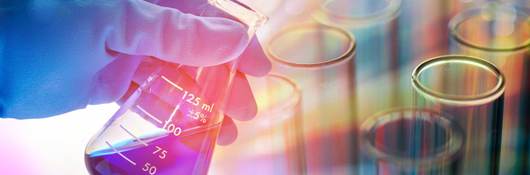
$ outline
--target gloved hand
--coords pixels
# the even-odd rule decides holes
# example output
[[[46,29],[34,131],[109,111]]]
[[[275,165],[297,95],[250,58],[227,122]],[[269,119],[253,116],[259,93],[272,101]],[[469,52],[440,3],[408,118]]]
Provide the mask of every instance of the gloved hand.
[[[196,3],[202,3],[200,7],[208,6],[205,1],[179,1],[183,4],[165,7],[141,0],[111,0],[61,1],[56,0],[12,1],[0,1],[0,117],[19,118],[19,119],[48,117],[84,107],[89,104],[97,104],[115,101],[123,95],[133,79],[139,79],[149,73],[147,69],[138,69],[139,64],[151,64],[153,57],[165,61],[192,66],[205,66],[221,64],[237,58],[241,59],[239,65],[239,71],[234,82],[233,91],[237,91],[236,96],[229,97],[226,114],[232,118],[225,118],[218,143],[225,144],[232,142],[237,134],[236,127],[231,119],[248,120],[256,114],[256,105],[244,74],[259,76],[264,75],[270,70],[270,66],[257,39],[246,37],[246,28],[236,21],[223,17],[201,17],[201,8],[195,8]],[[249,39],[253,40],[249,46],[245,44]]]

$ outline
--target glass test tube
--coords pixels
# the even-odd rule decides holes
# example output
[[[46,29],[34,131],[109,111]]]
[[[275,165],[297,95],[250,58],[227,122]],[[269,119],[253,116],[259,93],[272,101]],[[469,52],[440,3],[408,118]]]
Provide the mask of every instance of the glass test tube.
[[[236,141],[228,146],[223,146],[216,148],[216,153],[213,159],[212,172],[219,175],[245,175],[249,174],[258,175],[293,175],[306,174],[304,145],[303,140],[301,106],[301,93],[297,85],[291,80],[280,75],[271,74],[263,78],[253,78],[249,79],[250,84],[256,99],[258,107],[258,114],[253,120],[242,122],[236,122],[238,129],[238,137]]]
[[[450,20],[456,13],[469,6],[475,0],[435,0],[429,1],[407,0],[403,0],[402,6],[402,10],[398,19],[400,30],[399,52],[400,58],[424,58],[433,57],[438,55],[447,53],[449,44],[449,29],[446,27]]]
[[[352,115],[355,101],[353,101],[353,80],[354,72],[352,64],[356,48],[355,40],[352,35],[342,29],[325,25],[312,23],[289,27],[275,35],[267,45],[267,53],[273,61],[273,71],[285,75],[295,81],[300,86],[302,93],[302,110],[308,172],[337,173],[342,174],[347,173],[346,166],[350,161],[348,155],[351,151],[350,144],[351,139],[349,134],[356,125]]]
[[[404,74],[400,79],[399,68],[407,60],[399,60],[398,45],[398,32],[397,18],[400,11],[401,4],[401,0],[327,0],[320,4],[320,8],[315,12],[314,17],[317,21],[327,25],[339,27],[345,29],[356,37],[357,47],[356,59],[353,63],[356,71],[355,75],[357,99],[363,99],[364,103],[358,103],[357,114],[361,116],[368,116],[382,109],[401,104],[400,99],[401,91],[409,93],[408,89],[401,88],[400,84],[408,85],[408,73]]]
[[[432,110],[415,108],[398,108],[380,113],[368,118],[361,126],[361,136],[362,150],[361,169],[360,174],[376,174],[381,175],[390,174],[413,175],[417,174],[440,175],[444,174],[449,175],[455,174],[455,172],[458,168],[464,137],[462,130],[445,116],[438,112]]]
[[[460,55],[446,55],[433,58],[423,62],[414,69],[412,76],[412,82],[415,98],[415,105],[448,114],[446,117],[456,125],[462,128],[466,139],[465,139],[462,152],[462,160],[454,174],[498,174],[498,169],[500,152],[502,129],[505,79],[499,70],[491,63],[479,58]]]
[[[530,104],[530,84],[528,80],[530,79],[530,20],[529,11],[508,4],[492,3],[484,5],[469,9],[460,13],[451,20],[449,27],[451,31],[451,47],[453,53],[463,54],[481,57],[492,62],[500,68],[506,77],[506,93],[504,119],[503,144],[501,165],[504,174],[529,174],[530,162],[528,159],[530,146],[528,137],[530,132],[530,110],[527,105]]]

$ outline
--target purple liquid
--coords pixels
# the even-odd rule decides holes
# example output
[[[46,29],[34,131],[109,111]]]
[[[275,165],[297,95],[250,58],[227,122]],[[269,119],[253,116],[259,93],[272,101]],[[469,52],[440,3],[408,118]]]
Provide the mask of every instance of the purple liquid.
[[[96,155],[85,155],[85,160],[89,173],[95,175],[120,174],[127,175],[146,174],[151,175],[158,174],[156,175],[201,174],[207,174],[209,165],[219,128],[220,127],[215,127],[192,133],[184,133],[178,137],[171,135],[166,136],[147,143],[148,146],[141,144],[134,148],[120,151],[122,154],[132,161],[129,161],[111,149],[106,153],[99,153]],[[119,151],[120,147],[114,147]]]

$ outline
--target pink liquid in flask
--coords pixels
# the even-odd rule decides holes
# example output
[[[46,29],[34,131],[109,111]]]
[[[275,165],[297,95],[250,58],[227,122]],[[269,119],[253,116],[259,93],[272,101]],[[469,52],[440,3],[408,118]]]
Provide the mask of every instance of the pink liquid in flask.
[[[120,174],[127,175],[172,175],[207,174],[213,151],[223,118],[223,106],[230,91],[233,78],[237,71],[238,58],[227,63],[205,67],[190,67],[182,65],[165,64],[148,78],[128,99],[97,135],[92,138],[85,151],[85,161],[88,171],[94,175]],[[223,12],[223,15],[238,21],[246,26],[248,38],[252,38],[257,28],[264,24],[267,19],[262,15],[242,4],[231,0],[207,0],[210,5],[217,8],[216,12]]]
[[[159,72],[152,75],[148,81],[135,91],[99,134],[94,137],[87,147],[85,154],[85,160],[88,171],[93,175],[122,174],[145,174],[152,175],[159,174],[163,175],[168,174],[172,175],[179,174],[206,174],[208,169],[222,119],[222,115],[216,104],[219,100],[209,100],[213,99],[222,99],[226,90],[229,76],[229,64],[202,68],[200,76],[195,68],[168,66],[163,67]],[[201,88],[206,82],[214,87],[209,89]]]
[[[122,174],[126,175],[133,174],[169,174],[173,175],[180,174],[206,174],[208,169],[210,159],[212,155],[213,149],[218,131],[218,126],[204,130],[195,132],[190,135],[184,133],[178,138],[171,136],[167,136],[160,138],[148,143],[149,146],[140,145],[135,148],[132,148],[119,154],[113,151],[85,156],[87,166],[91,174]],[[130,157],[136,159],[132,160],[124,159],[120,154]]]

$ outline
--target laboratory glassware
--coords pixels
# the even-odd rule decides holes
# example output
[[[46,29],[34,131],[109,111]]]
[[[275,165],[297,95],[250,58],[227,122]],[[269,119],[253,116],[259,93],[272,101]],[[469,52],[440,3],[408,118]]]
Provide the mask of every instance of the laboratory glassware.
[[[255,118],[249,121],[236,122],[238,129],[238,137],[236,141],[228,146],[224,146],[216,148],[216,152],[213,158],[211,173],[222,175],[245,175],[249,174],[258,175],[293,175],[306,174],[304,144],[303,140],[301,106],[301,94],[297,85],[291,80],[281,75],[276,74],[272,74],[265,77],[259,78],[249,77],[249,82],[254,93],[258,107],[258,112]]]
[[[430,1],[403,0],[400,14],[398,19],[399,33],[399,39],[398,43],[400,59],[407,58],[409,59],[401,61],[413,61],[417,58],[428,58],[447,53],[449,49],[448,47],[449,29],[447,28],[450,18],[463,9],[467,8],[476,2],[476,0],[448,0],[438,1],[440,0]]]
[[[208,169],[218,133],[224,116],[223,111],[223,106],[229,92],[237,64],[237,60],[223,64],[205,67],[192,67],[167,63],[160,65],[159,69],[152,73],[126,101],[105,125],[101,131],[94,136],[88,144],[85,151],[85,162],[90,174],[206,174]],[[252,38],[255,30],[265,22],[266,18],[260,14],[237,2],[226,0],[212,0],[207,2],[212,6],[236,19],[247,27],[248,37]]]
[[[353,62],[355,69],[355,84],[358,86],[366,85],[366,87],[360,87],[356,88],[356,99],[372,99],[378,101],[377,103],[357,103],[357,113],[361,116],[368,116],[378,111],[399,105],[404,104],[401,98],[402,94],[409,93],[408,89],[401,86],[408,83],[408,74],[399,74],[401,65],[405,65],[407,61],[406,59],[399,60],[399,55],[398,50],[400,46],[398,38],[399,30],[397,23],[402,3],[401,0],[326,0],[321,3],[319,8],[313,15],[314,19],[321,23],[342,28],[354,35],[358,46],[356,50],[356,58]],[[371,82],[368,86],[367,82]]]
[[[528,174],[530,164],[528,152],[530,148],[528,134],[530,131],[529,117],[530,113],[530,108],[527,107],[530,102],[530,84],[528,80],[530,79],[530,12],[512,4],[495,2],[484,4],[461,12],[450,20],[449,27],[451,34],[450,43],[452,53],[470,55],[480,57],[488,60],[495,64],[504,74],[506,78],[506,85],[503,138],[502,151],[502,159],[501,163],[503,174]]]
[[[460,164],[453,174],[497,174],[498,170],[502,131],[505,79],[502,73],[491,63],[485,60],[475,57],[460,55],[444,55],[424,61],[415,68],[412,74],[412,84],[414,91],[414,102],[417,107],[428,108],[446,114],[447,119],[451,120],[454,124],[462,128],[465,139],[462,152]]]
[[[353,85],[352,77],[354,73],[352,62],[355,56],[356,42],[352,35],[340,28],[314,23],[304,23],[290,26],[276,34],[266,46],[267,53],[273,61],[273,72],[281,74],[292,79],[299,85],[302,92],[302,106],[303,124],[308,172],[347,174],[350,151],[350,141],[354,142],[349,132],[356,125],[352,113],[354,112]]]
[[[429,109],[411,108],[397,108],[388,110],[367,118],[360,127],[361,133],[362,153],[360,174],[392,174],[411,175],[416,174],[439,175],[445,174],[450,175],[454,174],[460,160],[460,154],[464,141],[464,135],[461,128],[445,117],[446,115]]]

